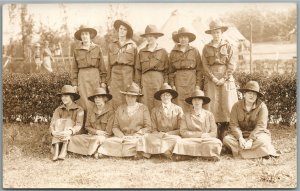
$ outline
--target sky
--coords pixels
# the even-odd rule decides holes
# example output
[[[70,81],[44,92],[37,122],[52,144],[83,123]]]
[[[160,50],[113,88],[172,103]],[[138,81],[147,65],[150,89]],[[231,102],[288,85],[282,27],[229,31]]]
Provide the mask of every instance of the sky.
[[[280,11],[285,11],[291,8],[296,7],[296,3],[259,3],[254,4],[244,3],[120,3],[112,4],[115,8],[118,6],[126,16],[127,21],[132,25],[134,31],[143,32],[147,24],[155,24],[160,28],[166,21],[174,10],[178,10],[179,13],[189,18],[193,18],[200,17],[205,22],[212,18],[218,17],[231,12],[246,9],[244,8],[255,7],[261,9],[270,9]],[[106,28],[107,17],[109,13],[109,3],[85,4],[72,4],[65,4],[68,18],[68,23],[71,33],[74,33],[78,27],[82,24],[94,27],[100,32],[100,26]],[[64,15],[62,10],[58,4],[28,4],[28,13],[33,15],[33,20],[37,23],[36,28],[38,27],[38,23],[40,22],[54,29],[59,29],[63,23],[62,19]],[[8,5],[3,5],[3,43],[7,44],[10,38],[16,38],[17,34],[20,30],[20,26],[18,23],[10,24],[8,14]]]

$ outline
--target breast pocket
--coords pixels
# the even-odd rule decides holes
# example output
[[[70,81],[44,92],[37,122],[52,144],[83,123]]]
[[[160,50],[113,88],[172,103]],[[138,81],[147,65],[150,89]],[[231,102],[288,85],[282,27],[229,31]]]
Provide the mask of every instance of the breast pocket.
[[[222,46],[220,50],[220,61],[225,64],[226,63],[228,62],[228,55],[226,46]]]
[[[171,60],[170,58],[171,63],[175,69],[180,69],[181,68],[181,64],[182,56],[176,55],[178,56],[171,57]]]
[[[208,50],[207,48],[204,55],[207,60],[209,65],[210,65],[214,64],[216,56],[215,55],[215,51],[213,49],[209,48]]]
[[[76,61],[78,65],[79,69],[81,67],[84,67],[86,64],[86,60],[85,56],[80,56],[82,57],[76,57]]]

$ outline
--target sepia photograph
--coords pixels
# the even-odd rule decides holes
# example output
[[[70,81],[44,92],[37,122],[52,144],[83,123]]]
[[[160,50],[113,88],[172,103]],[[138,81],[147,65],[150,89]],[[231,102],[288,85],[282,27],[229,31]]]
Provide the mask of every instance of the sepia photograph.
[[[205,3],[199,2],[195,3],[116,3],[55,3],[7,3],[2,6],[2,94],[3,104],[2,155],[3,167],[2,188],[7,189],[205,189],[262,189],[266,188],[281,189],[295,189],[297,185],[297,97],[297,3]]]

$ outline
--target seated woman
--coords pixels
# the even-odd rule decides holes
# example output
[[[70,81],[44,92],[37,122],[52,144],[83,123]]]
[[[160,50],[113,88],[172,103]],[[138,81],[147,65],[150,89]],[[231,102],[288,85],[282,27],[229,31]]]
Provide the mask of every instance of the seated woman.
[[[56,94],[60,96],[63,103],[62,105],[55,109],[50,125],[51,136],[53,136],[52,141],[52,147],[54,155],[52,160],[55,161],[59,159],[64,160],[67,154],[67,148],[70,137],[78,132],[82,128],[83,122],[84,113],[83,109],[74,102],[80,98],[80,97],[75,91],[73,87],[69,85],[66,85],[62,87],[61,93]],[[59,148],[62,144],[60,154],[59,152]]]
[[[101,144],[105,141],[105,139],[112,135],[112,126],[113,122],[114,112],[107,102],[112,99],[112,95],[107,93],[104,88],[95,88],[93,95],[89,96],[88,100],[95,103],[91,110],[88,110],[87,115],[87,120],[85,126],[86,131],[87,130],[88,134],[84,134],[73,136],[70,141],[68,148],[68,151],[84,155],[94,155],[95,159],[103,156],[98,154],[97,150]]]
[[[268,115],[268,111],[267,107],[264,102],[260,98],[264,95],[258,90],[260,89],[259,84],[255,81],[249,81],[243,89],[238,90],[243,93],[244,98],[241,100],[235,103],[231,111],[230,118],[230,134],[224,137],[223,141],[224,145],[232,150],[233,157],[252,158],[256,158],[274,156],[278,156],[275,149],[271,143],[271,136],[269,130],[267,129]]]
[[[210,160],[218,161],[220,157],[221,147],[222,149],[222,142],[217,138],[217,127],[212,113],[202,108],[204,105],[210,102],[210,98],[205,96],[202,90],[196,89],[191,97],[185,99],[186,102],[193,105],[193,109],[189,112],[184,114],[180,124],[180,132],[182,139],[178,140],[173,151],[177,156],[175,157],[177,160],[183,157],[177,155],[184,155],[201,157]]]
[[[144,153],[148,154],[150,158],[150,154],[164,154],[168,158],[172,159],[172,154],[176,141],[180,139],[179,132],[179,126],[181,119],[183,115],[183,111],[182,108],[172,103],[170,99],[174,99],[179,95],[176,91],[172,89],[170,85],[164,84],[161,89],[154,94],[154,99],[161,101],[161,104],[152,109],[151,113],[152,125],[152,134],[145,134],[142,139],[138,140],[137,151],[142,151],[144,156],[147,157]]]
[[[151,123],[150,114],[148,108],[143,104],[137,102],[137,97],[142,96],[140,87],[135,83],[130,84],[125,91],[121,91],[119,92],[125,95],[126,103],[118,107],[115,114],[112,131],[115,137],[110,138],[106,139],[104,143],[99,147],[99,153],[110,156],[123,157],[128,157],[135,156],[136,159],[137,152],[136,149],[137,141],[146,133],[150,131],[151,127]]]

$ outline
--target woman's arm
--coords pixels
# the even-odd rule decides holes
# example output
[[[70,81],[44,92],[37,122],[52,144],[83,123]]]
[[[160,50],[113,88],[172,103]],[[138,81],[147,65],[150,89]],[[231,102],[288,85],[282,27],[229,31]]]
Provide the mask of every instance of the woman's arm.
[[[267,107],[263,102],[260,107],[261,107],[258,113],[256,121],[256,126],[254,130],[250,133],[249,138],[249,139],[256,140],[257,138],[257,134],[263,132],[267,129],[268,115],[268,111]]]
[[[202,134],[202,132],[198,131],[191,131],[188,129],[187,122],[188,119],[186,118],[189,116],[185,115],[184,114],[182,121],[181,119],[180,128],[180,133],[183,138],[200,138]]]
[[[238,121],[238,103],[240,102],[238,102],[234,104],[231,111],[230,116],[230,121],[229,125],[231,133],[238,141],[241,138],[243,138],[242,132],[239,126]]]

